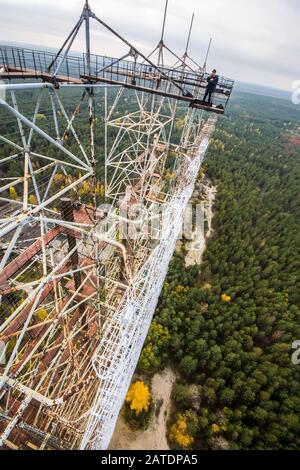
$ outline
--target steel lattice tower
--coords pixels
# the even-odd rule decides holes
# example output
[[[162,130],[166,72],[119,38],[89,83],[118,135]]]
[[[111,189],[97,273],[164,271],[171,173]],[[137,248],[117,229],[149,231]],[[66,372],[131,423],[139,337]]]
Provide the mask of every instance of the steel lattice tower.
[[[0,356],[0,444],[5,448],[61,448],[102,449],[107,448],[148,330],[182,223],[184,210],[189,200],[216,121],[216,113],[223,113],[234,82],[221,78],[216,95],[219,105],[209,108],[201,102],[207,73],[188,56],[189,35],[186,50],[182,58],[173,53],[177,63],[171,68],[164,65],[164,50],[171,52],[164,42],[165,11],[161,40],[150,56],[146,56],[95,15],[86,2],[80,18],[57,54],[0,45],[0,78],[6,82],[0,88],[7,96],[0,98],[0,228],[2,257],[0,263]],[[90,25],[92,18],[128,47],[128,53],[118,59],[92,55]],[[69,54],[81,25],[85,26],[86,54]],[[213,117],[203,120],[204,111],[214,111]],[[175,126],[181,134],[174,139]]]

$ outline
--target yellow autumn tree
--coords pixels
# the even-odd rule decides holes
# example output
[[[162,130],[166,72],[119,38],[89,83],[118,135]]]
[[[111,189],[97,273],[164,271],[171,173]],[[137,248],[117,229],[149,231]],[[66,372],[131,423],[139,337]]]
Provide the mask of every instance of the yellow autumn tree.
[[[47,120],[47,118],[44,114],[40,113],[37,113],[36,115],[36,119],[40,119]]]
[[[134,411],[137,416],[142,412],[147,412],[149,408],[150,401],[151,395],[148,386],[142,381],[137,381],[131,385],[127,393],[126,398],[126,402],[130,405],[130,409]]]
[[[37,205],[37,197],[35,195],[31,194],[28,199],[28,200],[30,204]]]
[[[224,302],[229,302],[231,301],[231,297],[225,293],[224,292],[221,296],[221,300]]]
[[[83,195],[87,195],[87,194],[91,193],[92,190],[91,187],[87,181],[84,181],[81,188],[80,187],[79,194]]]
[[[211,425],[211,428],[214,433],[218,433],[220,430],[220,426],[218,424],[214,423]]]
[[[18,195],[15,188],[14,187],[10,187],[9,190],[10,198],[14,200],[17,200],[18,199]]]
[[[48,314],[46,309],[42,308],[40,309],[35,313],[35,317],[40,321],[44,321],[46,319],[47,315]]]
[[[185,295],[189,290],[189,287],[186,287],[181,285],[177,285],[175,289],[175,295],[178,299],[179,300],[183,300]]]
[[[181,448],[186,449],[190,447],[194,440],[193,436],[189,434],[188,429],[188,424],[190,419],[195,426],[195,416],[191,413],[187,412],[183,414],[178,414],[176,422],[171,426],[169,437],[170,441],[174,442],[175,444]]]
[[[167,181],[171,181],[174,180],[175,176],[176,177],[175,173],[168,170],[167,170],[165,174],[165,178]]]
[[[222,431],[225,432],[227,431],[227,427],[226,423],[223,423],[219,424],[213,423],[211,426],[211,428],[213,432],[214,433],[218,433]]]
[[[201,167],[199,171],[199,178],[202,179],[205,175],[206,171],[205,171],[204,167]]]
[[[63,180],[64,182],[64,175],[60,173],[56,173],[58,174],[55,174],[54,179],[55,183],[60,184]]]
[[[104,185],[100,183],[98,183],[95,188],[95,192],[101,196],[104,196],[105,191],[104,190]]]

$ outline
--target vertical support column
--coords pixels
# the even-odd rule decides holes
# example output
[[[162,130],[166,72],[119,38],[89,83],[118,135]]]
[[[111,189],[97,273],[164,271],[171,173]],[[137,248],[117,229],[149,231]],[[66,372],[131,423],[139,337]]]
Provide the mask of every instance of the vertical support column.
[[[203,68],[204,73],[206,73],[206,70],[207,62],[210,50],[212,41],[212,38],[210,38],[207,51],[204,63]]]
[[[105,101],[104,110],[104,154],[105,164],[104,162],[105,170],[105,176],[104,191],[105,201],[107,201],[108,191],[108,173],[107,169],[108,165],[108,94],[107,87],[105,87],[104,92],[104,103]]]
[[[74,222],[73,203],[71,199],[67,198],[60,198],[61,215],[63,220],[69,222]],[[70,260],[72,265],[72,269],[77,270],[79,267],[79,258],[77,249],[75,249],[77,245],[76,239],[68,230],[67,237],[69,251],[74,250],[71,256],[70,255]],[[73,273],[74,285],[75,291],[79,290],[81,283],[81,273],[77,271]],[[79,307],[80,314],[83,316],[85,308],[84,304],[80,304]],[[83,317],[81,322],[85,323],[85,318]]]
[[[166,0],[165,3],[164,15],[162,28],[161,37],[158,47],[159,48],[158,57],[158,66],[163,66],[164,59],[163,58],[164,37],[164,33],[165,29],[166,18],[168,6],[168,0]]]
[[[68,198],[61,198],[60,203],[61,201],[61,215],[63,220],[69,222],[74,222],[73,207],[73,202]],[[72,254],[70,258],[72,265],[72,269],[78,269],[79,263],[79,258],[77,248]],[[68,232],[67,236],[69,251],[73,250],[76,246],[76,238]],[[75,289],[77,290],[81,283],[81,277],[79,272],[75,272],[73,276],[74,276]]]
[[[89,159],[92,169],[93,174],[92,177],[92,182],[93,204],[93,219],[95,223],[96,221],[97,197],[96,192],[96,187],[97,183],[96,178],[96,163],[95,156],[94,137],[94,133],[95,111],[95,102],[94,93],[91,87],[88,91],[88,100],[89,122],[89,143],[90,147],[89,152]]]
[[[91,52],[90,43],[90,26],[89,22],[90,16],[90,10],[89,5],[87,0],[86,0],[85,9],[85,24],[86,44],[86,57],[87,71],[87,75],[91,75],[91,69],[90,56]]]
[[[94,93],[92,88],[88,88],[88,100],[89,122],[89,136],[90,150],[89,159],[93,170],[92,183],[93,201],[93,205],[94,215],[93,213],[94,223],[96,220],[96,209],[97,205],[96,194],[96,166],[94,146],[94,117],[95,112]],[[91,74],[91,53],[90,30],[90,9],[89,5],[88,0],[86,0],[84,9],[85,25],[86,47],[86,57],[87,75],[90,76]]]
[[[22,142],[23,148],[24,161],[23,174],[23,212],[27,212],[28,208],[28,191],[29,169],[29,149],[27,143],[23,126],[21,120],[17,117],[18,126]],[[15,92],[11,90],[11,96],[13,107],[18,113],[19,110],[16,98]]]

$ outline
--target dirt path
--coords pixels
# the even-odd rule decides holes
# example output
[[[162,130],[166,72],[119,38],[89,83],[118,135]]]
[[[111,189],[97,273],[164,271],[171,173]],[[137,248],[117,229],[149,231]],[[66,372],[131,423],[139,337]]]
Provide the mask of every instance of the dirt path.
[[[166,424],[170,410],[171,400],[171,391],[176,378],[175,374],[171,369],[167,368],[162,373],[154,375],[152,379],[152,395],[154,402],[154,410],[151,423],[146,431],[131,431],[126,424],[122,416],[119,416],[115,430],[110,444],[109,449],[114,450],[168,450],[169,448],[166,437]]]
[[[201,264],[203,255],[206,248],[206,243],[207,239],[211,236],[212,230],[213,206],[217,191],[216,187],[212,186],[208,184],[204,186],[205,196],[205,201],[204,210],[205,220],[207,223],[207,230],[205,234],[203,232],[200,227],[197,231],[197,228],[192,234],[192,239],[188,245],[188,251],[185,260],[185,264],[187,267],[195,264],[199,265]]]

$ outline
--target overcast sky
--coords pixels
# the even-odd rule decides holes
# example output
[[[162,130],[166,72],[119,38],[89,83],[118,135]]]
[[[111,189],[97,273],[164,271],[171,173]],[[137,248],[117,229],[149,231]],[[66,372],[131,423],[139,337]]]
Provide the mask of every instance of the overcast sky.
[[[293,80],[300,80],[300,0],[169,0],[169,4],[165,35],[165,43],[179,55],[183,53],[191,15],[195,11],[195,18],[189,54],[200,63],[203,63],[209,37],[214,38],[208,63],[209,68],[216,67],[221,75],[247,82],[290,90]],[[51,47],[58,47],[71,30],[82,10],[83,0],[0,0],[0,41],[22,42]],[[97,15],[144,52],[149,52],[159,41],[165,0],[90,0],[90,6]],[[124,53],[122,45],[100,26],[95,24],[92,29],[93,37],[92,52],[114,56]],[[84,43],[82,34],[75,45],[75,50],[83,50]]]

